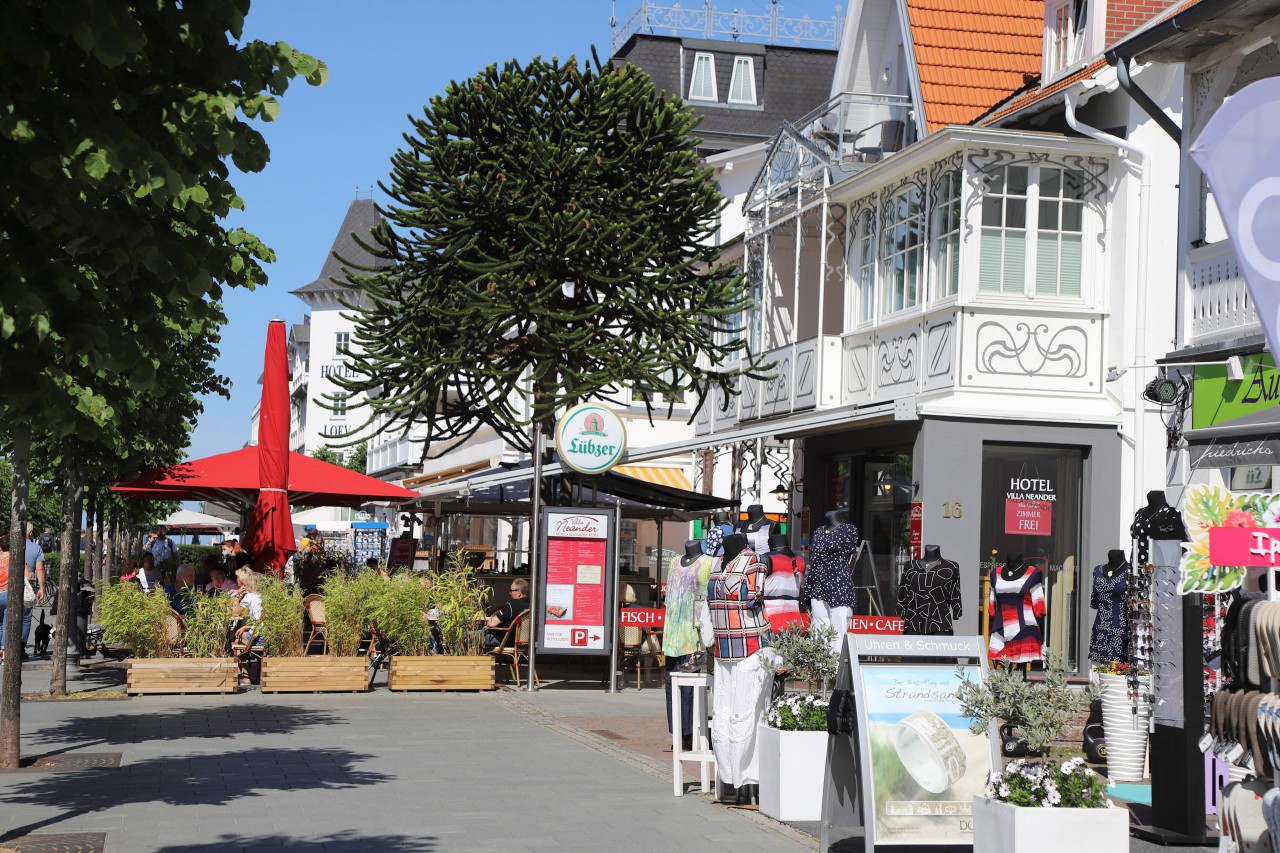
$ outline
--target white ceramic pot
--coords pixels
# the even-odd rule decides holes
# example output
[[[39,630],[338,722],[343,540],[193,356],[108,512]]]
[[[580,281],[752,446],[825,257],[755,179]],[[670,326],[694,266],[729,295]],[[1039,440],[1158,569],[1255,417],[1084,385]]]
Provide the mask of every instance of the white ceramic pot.
[[[808,732],[782,731],[761,723],[758,728],[757,745],[759,760],[759,808],[763,814],[780,821],[821,821],[826,754],[828,735],[826,731]]]
[[[1149,699],[1149,676],[1140,677],[1140,695],[1136,717],[1128,690],[1128,681],[1125,676],[1100,674],[1099,678],[1103,688],[1101,699],[1107,754],[1107,777],[1113,781],[1138,781],[1144,778],[1150,711]]]
[[[1019,807],[983,797],[974,797],[973,829],[974,853],[1077,853],[1126,853],[1129,849],[1129,817],[1127,809],[1119,808],[1084,809],[1074,808]]]

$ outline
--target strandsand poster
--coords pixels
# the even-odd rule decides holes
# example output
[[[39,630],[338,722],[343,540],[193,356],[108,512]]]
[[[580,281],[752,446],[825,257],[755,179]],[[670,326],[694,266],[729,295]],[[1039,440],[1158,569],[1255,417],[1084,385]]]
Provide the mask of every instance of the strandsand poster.
[[[973,797],[984,793],[986,776],[992,769],[992,748],[986,735],[969,732],[970,718],[963,715],[956,693],[959,684],[958,671],[968,681],[980,680],[980,666],[862,664],[859,701],[866,710],[870,792],[869,799],[874,808],[875,844],[943,845],[972,844]]]

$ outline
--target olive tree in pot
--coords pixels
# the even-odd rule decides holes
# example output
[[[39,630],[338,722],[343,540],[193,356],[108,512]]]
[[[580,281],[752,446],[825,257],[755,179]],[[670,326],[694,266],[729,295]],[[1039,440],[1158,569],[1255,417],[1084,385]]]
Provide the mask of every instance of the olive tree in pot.
[[[1105,794],[1107,784],[1078,757],[1059,763],[1052,757],[1053,746],[1064,727],[1097,697],[1098,687],[1071,688],[1058,662],[1050,660],[1041,679],[1034,681],[1011,669],[993,670],[982,683],[963,680],[957,692],[964,715],[972,718],[971,730],[975,733],[990,732],[991,722],[1005,721],[1015,727],[1030,751],[1042,755],[1038,760],[1017,759],[988,777],[986,796],[974,798],[974,853],[1017,853],[1034,850],[1038,853],[1066,853],[1088,848],[1093,853],[1121,853],[1128,850],[1128,811],[1112,807]]]
[[[826,724],[828,699],[813,692],[813,687],[824,686],[836,673],[839,660],[831,648],[836,629],[826,625],[805,630],[795,625],[773,634],[770,645],[778,657],[771,667],[776,673],[783,673],[789,681],[803,682],[808,690],[786,693],[771,703],[759,728],[759,804],[761,812],[777,820],[792,821],[812,821],[821,819],[827,741]]]
[[[389,686],[393,690],[487,690],[495,688],[494,659],[485,652],[483,627],[491,589],[475,577],[475,571],[467,565],[465,550],[459,549],[449,554],[445,569],[420,580],[400,576],[385,585],[379,600],[384,602],[377,618],[381,633],[396,632],[393,644],[401,646],[392,657]],[[433,653],[433,634],[439,653]]]
[[[300,590],[270,576],[262,576],[258,588],[263,607],[259,630],[263,638],[262,692],[362,692],[368,689],[368,669],[366,660],[360,653],[360,643],[368,625],[368,580],[335,572],[326,579],[323,585],[328,633],[329,656],[305,656],[303,636],[304,603]]]

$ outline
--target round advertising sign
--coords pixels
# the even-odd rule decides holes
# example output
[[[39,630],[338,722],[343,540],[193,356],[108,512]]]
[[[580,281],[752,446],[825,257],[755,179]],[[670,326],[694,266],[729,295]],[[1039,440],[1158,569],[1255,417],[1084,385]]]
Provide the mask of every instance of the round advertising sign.
[[[563,464],[578,472],[591,475],[604,473],[614,467],[621,459],[626,449],[626,433],[624,424],[618,415],[607,407],[594,403],[583,403],[572,408],[562,416],[557,425],[555,437],[556,449]]]

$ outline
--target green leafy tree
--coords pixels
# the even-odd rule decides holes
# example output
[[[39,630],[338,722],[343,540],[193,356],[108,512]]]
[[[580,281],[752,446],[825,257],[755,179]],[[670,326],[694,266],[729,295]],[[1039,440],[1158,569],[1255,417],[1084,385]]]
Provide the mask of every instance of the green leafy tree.
[[[249,0],[212,0],[202,3],[148,3],[132,0],[11,0],[0,33],[0,344],[0,422],[11,427],[5,440],[13,468],[11,531],[18,532],[27,518],[32,440],[54,442],[93,427],[90,444],[125,428],[118,391],[124,385],[141,399],[171,389],[174,324],[218,323],[223,288],[263,284],[271,251],[252,234],[223,224],[231,210],[244,207],[230,180],[230,167],[253,172],[265,167],[269,150],[251,120],[272,120],[280,112],[277,97],[298,74],[318,85],[328,73],[322,63],[281,43],[242,40]],[[0,700],[0,767],[18,767],[20,671],[8,667]],[[171,449],[173,420],[151,414],[131,448]],[[6,645],[17,645],[18,573],[11,573]]]
[[[742,274],[720,263],[711,237],[724,200],[695,152],[695,114],[679,99],[663,94],[637,67],[539,60],[493,65],[433,98],[405,135],[407,147],[394,154],[384,223],[372,232],[370,252],[386,267],[348,268],[357,325],[349,362],[354,375],[334,380],[348,394],[364,394],[369,417],[353,434],[362,436],[425,424],[424,456],[439,456],[486,426],[520,449],[529,450],[531,422],[549,429],[558,410],[591,398],[629,405],[635,388],[650,407],[657,394],[672,402],[689,394],[702,401],[715,386],[734,394],[732,363],[745,358],[748,375],[759,376],[736,322],[749,303]]]

